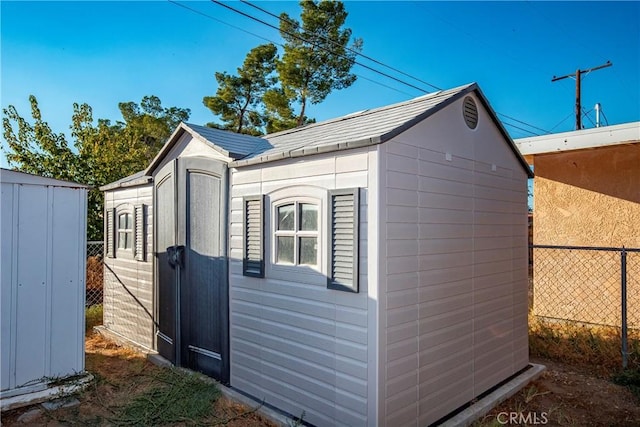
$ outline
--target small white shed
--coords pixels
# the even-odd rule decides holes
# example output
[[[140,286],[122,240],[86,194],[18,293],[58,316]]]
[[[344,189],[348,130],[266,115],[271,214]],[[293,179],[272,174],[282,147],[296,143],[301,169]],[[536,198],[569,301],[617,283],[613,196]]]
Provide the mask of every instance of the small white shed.
[[[1,197],[1,218],[0,252],[1,266],[1,396],[3,410],[49,396],[60,392],[59,388],[50,389],[51,380],[61,380],[84,372],[84,308],[85,288],[87,187],[83,185],[9,170],[0,169]]]
[[[113,315],[107,327],[130,340],[145,343],[176,364],[205,372],[260,401],[319,426],[423,426],[437,422],[528,367],[527,304],[527,180],[532,173],[476,84],[472,84],[262,137],[239,135],[182,123],[150,166],[142,173],[106,187],[107,245],[116,249],[106,261],[105,292],[124,295],[104,312],[132,313],[126,306],[144,302],[137,318]],[[127,245],[126,216],[153,211],[140,221],[142,233]],[[138,242],[152,242],[153,258],[136,258]],[[136,283],[134,272],[145,277]]]

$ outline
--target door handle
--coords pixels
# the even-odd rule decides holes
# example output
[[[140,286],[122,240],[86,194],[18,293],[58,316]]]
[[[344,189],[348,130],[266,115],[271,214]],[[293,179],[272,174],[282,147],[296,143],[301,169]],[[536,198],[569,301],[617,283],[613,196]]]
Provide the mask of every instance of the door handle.
[[[168,260],[170,266],[175,269],[177,266],[181,268],[184,266],[184,245],[174,245],[176,246],[171,246],[166,249]]]

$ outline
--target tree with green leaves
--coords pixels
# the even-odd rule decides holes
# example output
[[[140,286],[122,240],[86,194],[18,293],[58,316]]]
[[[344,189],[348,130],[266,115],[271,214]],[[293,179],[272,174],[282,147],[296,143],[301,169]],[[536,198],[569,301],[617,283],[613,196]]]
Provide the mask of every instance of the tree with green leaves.
[[[363,42],[357,38],[349,48],[352,31],[348,28],[343,28],[348,14],[342,2],[325,0],[318,1],[304,0],[299,3],[302,9],[300,22],[290,17],[285,13],[280,14],[280,33],[286,42],[284,46],[284,53],[277,65],[279,80],[284,93],[289,100],[300,105],[300,109],[296,116],[296,126],[305,124],[307,105],[320,103],[334,90],[346,89],[355,82],[356,76],[350,72],[355,60],[356,53],[361,51]]]
[[[355,62],[355,57],[362,48],[362,39],[355,39],[349,47],[352,31],[344,26],[347,16],[343,2],[323,0],[319,1],[304,0],[300,2],[302,8],[300,23],[284,13],[280,15],[280,32],[285,41],[283,57],[279,59],[276,47],[272,44],[258,46],[249,52],[236,76],[223,72],[217,72],[215,76],[218,83],[217,95],[204,97],[203,102],[214,114],[220,116],[222,124],[209,123],[210,126],[241,133],[256,135],[284,130],[315,122],[313,118],[307,117],[307,105],[321,103],[332,91],[347,88],[355,82],[356,78],[350,71]]]
[[[225,72],[216,72],[215,76],[218,86],[215,96],[204,96],[203,103],[214,113],[222,118],[223,125],[209,124],[209,125],[238,133],[243,133],[253,135],[260,135],[265,122],[265,117],[260,107],[265,93],[276,81],[274,74],[277,57],[277,47],[272,44],[264,44],[253,48],[247,55],[241,67],[237,69],[238,75],[232,75]]]
[[[83,183],[92,186],[88,196],[88,210],[87,235],[89,240],[102,240],[103,226],[103,196],[98,187],[125,177],[145,168],[180,121],[187,120],[190,113],[188,109],[162,107],[159,98],[152,96],[144,97],[140,105],[130,102],[118,104],[124,120],[113,124],[104,118],[94,122],[91,106],[84,104],[74,104],[70,129],[74,144],[70,146],[64,133],[55,133],[43,119],[36,98],[32,94],[29,98],[33,124],[22,117],[12,104],[3,110],[3,129],[8,148],[5,153],[9,165],[18,170],[53,178]]]

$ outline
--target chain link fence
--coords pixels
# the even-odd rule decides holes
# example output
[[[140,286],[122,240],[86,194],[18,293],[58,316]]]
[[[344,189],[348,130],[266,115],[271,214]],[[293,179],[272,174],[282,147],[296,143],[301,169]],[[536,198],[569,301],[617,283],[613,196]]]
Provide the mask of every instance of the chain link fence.
[[[619,330],[622,341],[623,364],[625,364],[627,332],[631,329],[636,336],[640,331],[640,252],[639,248],[620,248],[532,245],[533,255],[532,276],[530,280],[530,306],[534,315],[547,321],[568,323],[582,326],[609,327]]]
[[[103,264],[104,250],[104,243],[101,241],[87,241],[86,284],[86,298],[85,307],[90,307],[103,304],[104,262]]]

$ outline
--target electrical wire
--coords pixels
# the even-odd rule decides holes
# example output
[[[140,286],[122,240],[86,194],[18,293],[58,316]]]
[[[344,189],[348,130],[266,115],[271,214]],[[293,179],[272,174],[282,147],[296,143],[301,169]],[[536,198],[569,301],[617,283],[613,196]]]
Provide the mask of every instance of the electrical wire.
[[[575,113],[573,112],[571,113],[561,121],[553,127],[551,128],[551,132],[552,131],[559,126],[568,119]]]
[[[581,108],[582,113],[583,111],[583,116],[581,117],[586,117],[591,123],[595,128],[596,126],[595,124],[588,114],[592,112],[594,110],[592,109],[586,112],[584,108]]]
[[[280,46],[284,46],[281,44],[273,41],[265,37],[252,32],[246,30],[242,28],[229,23],[207,14],[198,10],[177,2],[173,0],[168,0],[168,2],[185,9],[202,16],[220,23],[253,36],[261,39],[265,41],[273,43]]]
[[[502,123],[506,126],[508,126],[528,133],[535,136],[540,136],[540,134],[536,133],[520,127],[513,124],[511,124],[503,120]]]
[[[193,8],[182,4],[174,0],[167,0],[171,3],[197,14],[248,34],[279,46],[284,47],[282,43],[276,42],[268,38],[246,30]],[[434,85],[395,68],[387,65],[375,59],[360,53],[354,49],[346,48],[351,52],[371,61],[439,90],[442,90]],[[358,65],[375,73],[393,80],[404,85],[425,93],[431,92],[395,77],[354,60],[354,64]],[[216,0],[209,1],[280,32],[280,28],[266,22],[249,14],[234,8]],[[406,92],[363,76],[359,74],[353,73],[358,77],[378,85],[408,96],[414,96]],[[284,32],[290,36],[341,57],[349,60],[349,58],[333,51],[322,47],[295,34]],[[525,122],[502,113],[496,112],[497,114],[524,125],[550,134],[551,132]],[[241,0],[244,3],[274,17],[281,18],[270,12],[247,1]],[[539,134],[512,124],[508,123],[503,120],[504,124],[513,128],[535,135]],[[324,40],[329,40],[323,37]]]
[[[242,28],[234,25],[205,13],[198,10],[177,2],[173,0],[168,0],[168,2],[197,14],[225,25],[273,44],[281,47],[285,46],[281,43],[277,42],[265,37],[249,31]],[[369,78],[356,73],[355,74],[360,78],[366,80],[370,82],[405,95],[410,96],[414,96],[414,95]]]
[[[358,65],[375,73],[391,79],[424,93],[430,93],[430,91],[407,82],[366,65],[337,52],[324,48],[320,45],[304,38],[296,34],[283,30],[282,32],[292,37],[309,44],[315,47],[328,52],[332,54],[348,60]],[[280,28],[260,19],[217,0],[209,0],[216,4],[232,11],[271,28],[280,31]]]
[[[529,124],[525,122],[515,118],[499,112],[496,112],[497,114],[502,116],[506,118],[517,122],[528,126],[534,129],[550,134],[551,132],[546,130]]]
[[[345,47],[345,49],[354,54],[398,73],[438,90],[443,90],[443,89],[423,80],[373,58],[349,47]],[[282,22],[287,22],[296,26],[297,22],[283,18],[265,9],[246,0],[239,0],[243,3],[275,18]],[[336,42],[321,35],[317,36],[324,41],[330,43],[335,46],[342,47],[341,45]]]

